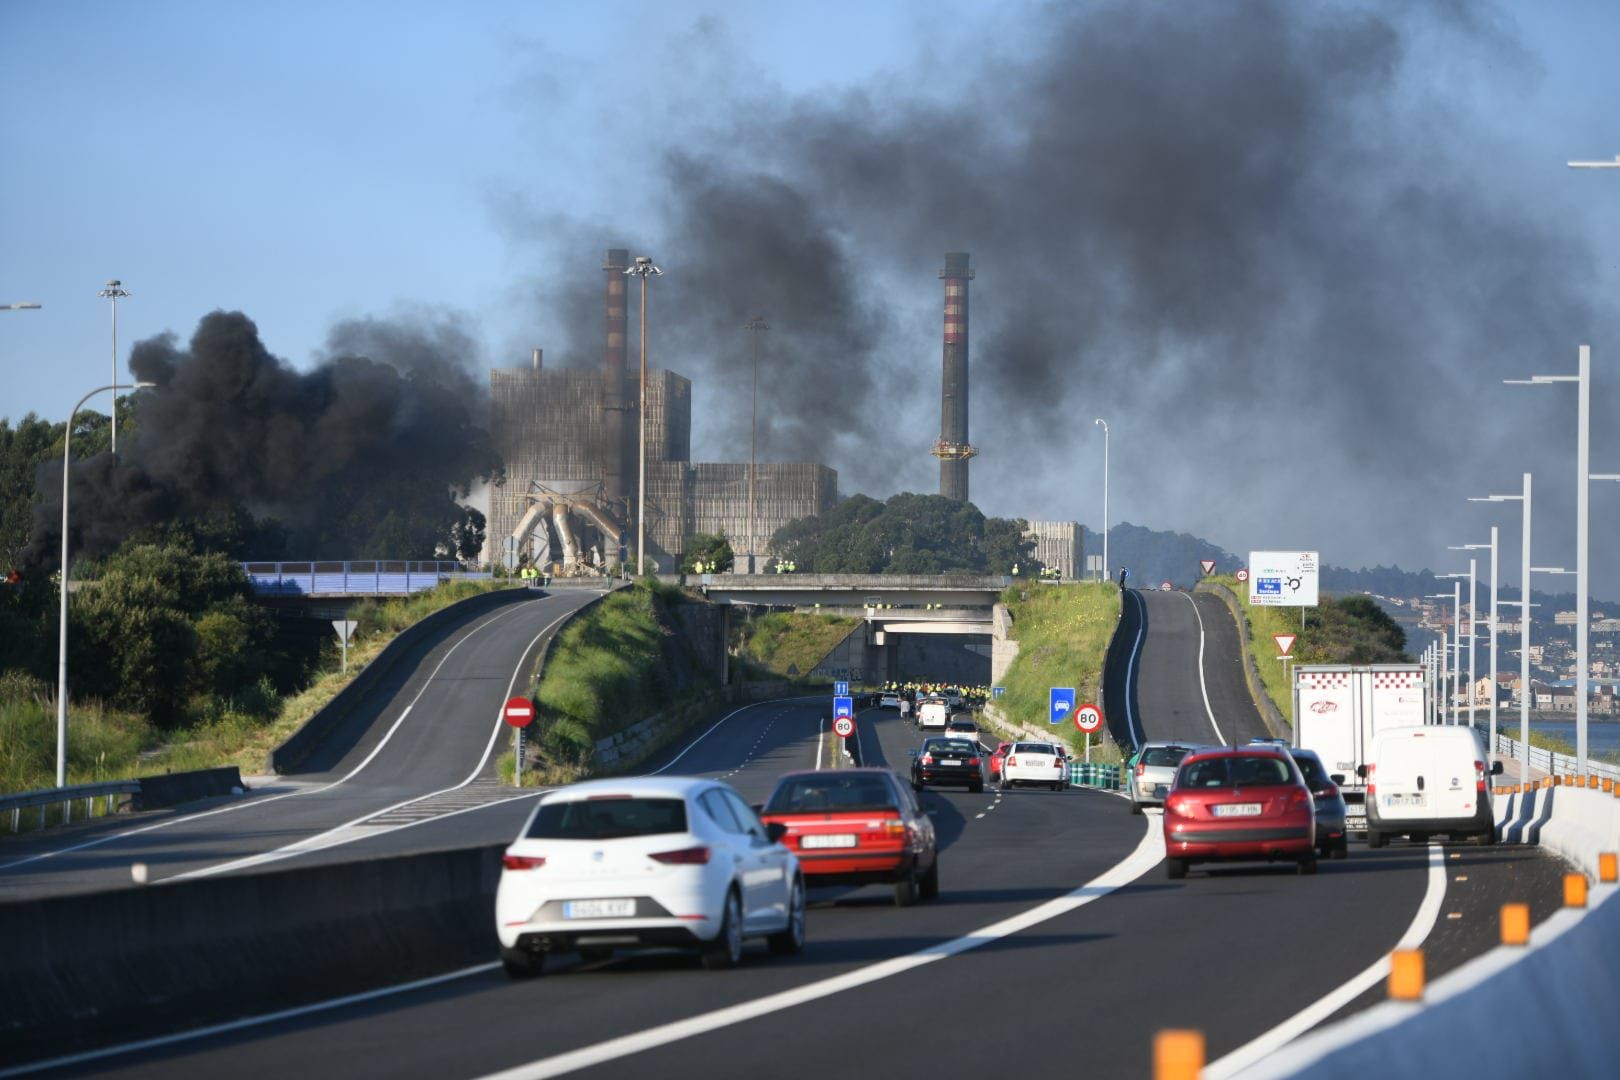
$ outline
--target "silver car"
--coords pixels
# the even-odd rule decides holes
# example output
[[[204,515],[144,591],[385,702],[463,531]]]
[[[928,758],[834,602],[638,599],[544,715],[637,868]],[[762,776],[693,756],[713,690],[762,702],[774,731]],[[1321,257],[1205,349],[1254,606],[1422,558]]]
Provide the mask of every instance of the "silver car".
[[[1164,798],[1173,782],[1180,763],[1194,748],[1190,746],[1170,741],[1146,742],[1131,760],[1130,774],[1127,779],[1127,790],[1132,814],[1141,814],[1144,806],[1162,806]]]

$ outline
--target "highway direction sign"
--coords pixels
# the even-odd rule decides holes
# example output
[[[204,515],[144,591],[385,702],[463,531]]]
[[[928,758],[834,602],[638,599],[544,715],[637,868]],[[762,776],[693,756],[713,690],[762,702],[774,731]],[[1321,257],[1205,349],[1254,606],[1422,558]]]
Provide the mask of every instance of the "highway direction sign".
[[[997,700],[1005,694],[1005,686],[994,686],[992,689],[992,697]]]
[[[1210,559],[1200,560],[1200,564],[1203,574],[1207,576],[1213,573],[1216,565],[1216,560]]]
[[[835,721],[833,727],[835,734],[842,738],[847,738],[853,734],[855,726],[852,718],[848,716],[839,716]]]
[[[1073,711],[1077,700],[1077,694],[1075,688],[1069,687],[1051,687],[1049,697],[1049,723],[1054,725],[1064,723]]]
[[[515,697],[508,700],[503,708],[503,716],[507,724],[520,729],[529,725],[534,720],[534,705],[529,699],[521,697]]]
[[[1103,717],[1099,708],[1095,705],[1089,703],[1080,706],[1075,712],[1074,721],[1077,728],[1088,735],[1101,729]]]
[[[1249,600],[1251,606],[1313,607],[1318,605],[1319,553],[1314,551],[1256,551],[1249,554],[1250,581]]]
[[[1296,640],[1298,635],[1290,633],[1275,633],[1273,637],[1281,657],[1285,657],[1289,655],[1292,647]]]
[[[836,697],[846,697],[850,695],[850,684],[846,681],[836,681],[834,693]]]
[[[852,698],[848,696],[836,696],[834,700],[834,717],[853,717],[853,705]]]

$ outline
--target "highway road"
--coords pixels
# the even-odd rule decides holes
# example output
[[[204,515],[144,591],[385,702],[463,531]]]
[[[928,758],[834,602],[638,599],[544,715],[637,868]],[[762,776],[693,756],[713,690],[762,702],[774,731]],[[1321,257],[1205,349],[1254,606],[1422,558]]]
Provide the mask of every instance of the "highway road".
[[[133,863],[145,863],[151,881],[237,870],[292,858],[353,858],[382,840],[390,850],[420,850],[435,843],[417,825],[471,808],[498,805],[516,794],[496,783],[494,762],[506,745],[497,738],[510,731],[500,722],[500,706],[513,691],[522,692],[535,657],[571,614],[602,594],[594,591],[564,590],[515,601],[469,617],[401,659],[335,735],[320,746],[298,773],[271,781],[250,794],[177,811],[95,821],[84,826],[17,837],[0,848],[0,901],[127,886]],[[500,830],[484,837],[491,840],[507,837],[528,808],[527,802],[495,820]],[[462,830],[455,844],[466,845],[474,839]]]
[[[579,1068],[596,1076],[935,1075],[1093,1069],[1105,1075],[1148,1075],[1152,1035],[1165,1026],[1205,1030],[1212,1062],[1257,1041],[1274,1041],[1381,998],[1375,965],[1402,937],[1427,943],[1431,973],[1443,972],[1494,944],[1496,905],[1505,899],[1532,899],[1538,921],[1553,909],[1562,863],[1529,849],[1400,845],[1374,853],[1355,845],[1348,860],[1323,862],[1316,877],[1297,877],[1291,866],[1219,868],[1174,883],[1163,877],[1156,813],[1133,818],[1120,797],[1098,791],[974,794],[946,789],[924,793],[942,844],[940,900],[897,910],[885,889],[813,890],[806,952],[780,959],[754,945],[739,970],[710,974],[684,954],[647,952],[586,964],[567,958],[541,980],[514,984],[492,961],[414,989],[83,1063],[78,1072],[131,1077],[343,1074],[347,1077],[543,1076]],[[1181,594],[1128,594],[1143,603],[1148,627],[1135,675],[1147,734],[1210,740],[1205,694],[1227,738],[1247,737],[1246,718],[1213,672],[1211,614]],[[728,780],[752,803],[763,799],[783,770],[813,766],[828,702],[793,700],[745,706],[650,767]],[[867,761],[905,769],[919,735],[893,713],[862,712],[858,734]]]

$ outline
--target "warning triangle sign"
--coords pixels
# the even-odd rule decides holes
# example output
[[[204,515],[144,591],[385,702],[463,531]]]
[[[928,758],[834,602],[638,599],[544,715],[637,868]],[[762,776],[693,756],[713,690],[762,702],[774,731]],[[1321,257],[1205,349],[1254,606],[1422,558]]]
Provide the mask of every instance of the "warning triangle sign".
[[[1209,575],[1213,573],[1216,565],[1216,560],[1210,559],[1204,559],[1200,564],[1204,575]]]
[[[1280,655],[1285,657],[1289,655],[1293,645],[1297,639],[1297,635],[1290,633],[1281,633],[1272,635],[1276,644]]]

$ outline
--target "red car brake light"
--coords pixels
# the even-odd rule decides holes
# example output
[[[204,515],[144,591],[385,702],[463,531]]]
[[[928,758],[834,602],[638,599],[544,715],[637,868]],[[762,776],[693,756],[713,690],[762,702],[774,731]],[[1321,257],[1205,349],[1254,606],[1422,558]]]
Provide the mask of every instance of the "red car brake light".
[[[1014,766],[1017,764],[1017,760],[1015,756],[1009,756],[1006,760],[1005,764],[1009,766]]]
[[[502,863],[504,869],[517,871],[543,868],[546,861],[545,857],[503,854]]]
[[[1483,793],[1486,789],[1486,775],[1484,762],[1475,760],[1476,778],[1476,792]]]
[[[924,752],[919,760],[921,765],[929,765],[933,764],[933,758],[931,753]]]
[[[650,854],[650,858],[667,865],[699,865],[706,864],[710,861],[711,849],[707,846],[697,846],[688,848]]]
[[[979,756],[975,756],[970,758],[967,763],[971,766],[977,766],[981,764],[981,760]]]
[[[1135,775],[1140,776],[1144,773],[1145,765],[1139,762],[1135,768]]]
[[[1377,790],[1375,781],[1376,763],[1369,763],[1365,766],[1366,770],[1366,795],[1369,799],[1376,795]]]

